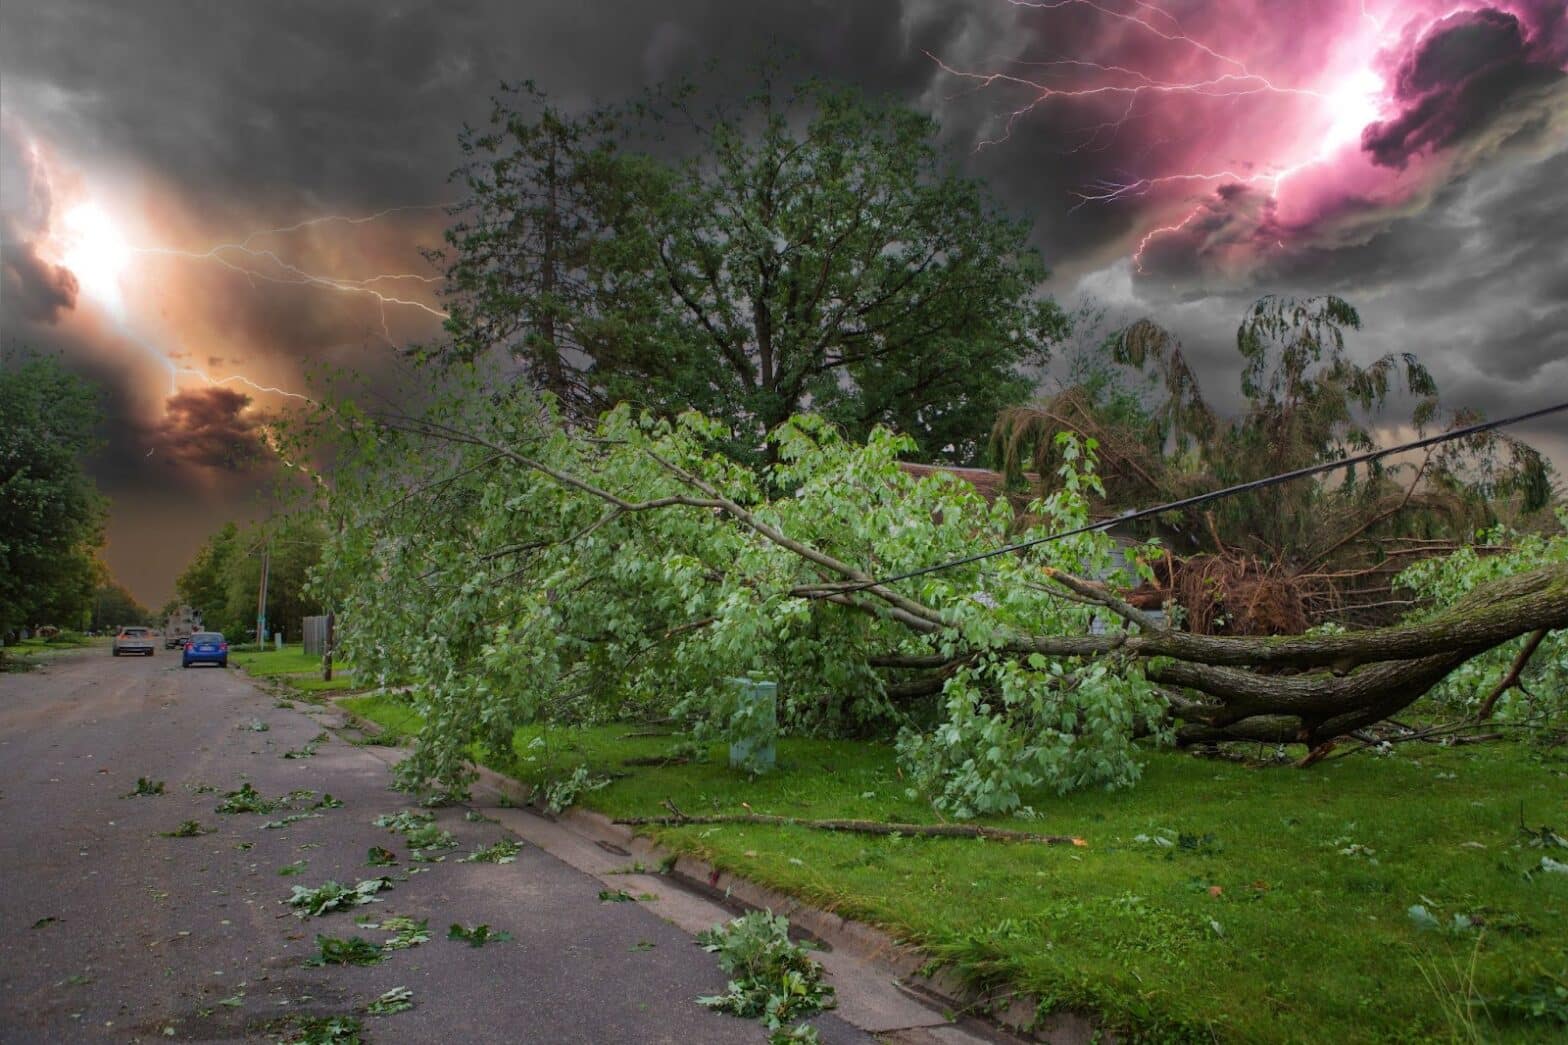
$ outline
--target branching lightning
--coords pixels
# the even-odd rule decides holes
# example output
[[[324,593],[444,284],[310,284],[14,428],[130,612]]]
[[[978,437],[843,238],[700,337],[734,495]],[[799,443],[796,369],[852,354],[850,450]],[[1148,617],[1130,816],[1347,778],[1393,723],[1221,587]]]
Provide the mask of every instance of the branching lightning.
[[[390,344],[394,343],[387,322],[387,306],[412,308],[438,319],[446,319],[446,312],[424,301],[376,289],[376,284],[408,281],[428,285],[439,284],[440,277],[412,272],[380,273],[366,277],[348,277],[314,272],[283,259],[276,250],[252,246],[258,239],[288,234],[328,224],[362,225],[396,214],[412,211],[442,209],[445,203],[388,208],[365,216],[324,215],[281,226],[256,231],[237,241],[217,243],[203,250],[192,250],[167,247],[132,247],[132,253],[211,262],[241,274],[254,286],[258,280],[274,284],[308,286],[342,293],[364,295],[376,303],[383,337]]]
[[[1141,231],[1131,258],[1141,272],[1145,251],[1157,238],[1186,228],[1205,211],[1206,201],[1229,185],[1254,188],[1276,203],[1297,176],[1312,168],[1353,161],[1366,131],[1385,117],[1394,90],[1386,80],[1394,58],[1406,56],[1447,19],[1482,11],[1513,12],[1510,0],[1458,0],[1444,4],[1422,0],[1359,0],[1338,10],[1330,4],[1312,8],[1315,47],[1260,47],[1258,33],[1303,31],[1308,23],[1290,24],[1304,13],[1266,4],[1194,9],[1209,28],[1205,33],[1190,32],[1172,12],[1148,0],[1003,0],[1011,7],[1028,11],[1040,39],[1061,39],[1063,32],[1094,33],[1068,56],[1042,61],[1013,60],[998,68],[966,68],[936,55],[928,55],[938,68],[978,92],[993,89],[1022,93],[1023,101],[996,114],[1001,130],[977,143],[983,149],[1010,141],[1023,120],[1046,106],[1081,104],[1096,113],[1065,152],[1105,151],[1131,120],[1157,120],[1183,137],[1159,139],[1178,146],[1159,158],[1165,169],[1109,172],[1076,189],[1074,208],[1150,199],[1150,206],[1166,208],[1185,185],[1203,195],[1183,216],[1172,216]],[[1221,128],[1212,147],[1192,129],[1192,113],[1216,112]],[[1223,121],[1238,122],[1248,116],[1264,121],[1265,133],[1226,140]],[[1080,13],[1073,30],[1052,19],[1071,9]],[[1202,156],[1225,148],[1226,162],[1206,165]],[[1104,32],[1082,29],[1084,17],[1104,23]],[[1265,64],[1250,57],[1261,52],[1275,57]],[[1193,104],[1170,108],[1186,97]]]
[[[362,277],[322,272],[285,258],[281,244],[265,242],[332,225],[361,226],[407,212],[444,209],[445,204],[425,204],[388,208],[366,215],[328,214],[250,232],[242,238],[195,249],[153,245],[131,246],[111,211],[100,199],[85,195],[62,212],[46,248],[56,261],[74,275],[82,296],[92,301],[125,339],[143,348],[168,376],[170,396],[178,392],[182,378],[192,378],[210,387],[241,386],[253,392],[307,402],[311,398],[297,391],[255,379],[243,372],[219,376],[202,367],[180,363],[180,357],[140,327],[122,292],[122,279],[137,257],[169,257],[214,264],[243,275],[252,286],[264,283],[305,287],[367,298],[376,305],[383,338],[394,345],[386,314],[389,308],[408,308],[440,320],[447,314],[429,301],[390,288],[398,283],[429,287],[440,282],[439,277],[415,272],[383,272]]]

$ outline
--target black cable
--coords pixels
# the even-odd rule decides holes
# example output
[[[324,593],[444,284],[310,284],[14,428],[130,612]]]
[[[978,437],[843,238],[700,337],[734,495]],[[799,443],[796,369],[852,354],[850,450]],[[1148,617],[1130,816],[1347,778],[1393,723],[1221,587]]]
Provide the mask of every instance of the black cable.
[[[1080,527],[874,580],[834,586],[810,595],[813,599],[851,593],[889,584],[961,566],[1073,536],[1109,528],[1124,523],[1171,511],[1195,506],[1241,493],[1263,489],[1301,478],[1355,465],[1520,423],[1568,409],[1568,401],[1517,415],[1471,425],[1406,443],[1247,482],[1124,514]]]

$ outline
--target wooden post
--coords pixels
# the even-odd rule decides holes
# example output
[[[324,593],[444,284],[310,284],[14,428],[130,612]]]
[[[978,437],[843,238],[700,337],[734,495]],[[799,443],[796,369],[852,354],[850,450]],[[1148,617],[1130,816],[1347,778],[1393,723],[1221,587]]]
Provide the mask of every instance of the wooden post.
[[[323,680],[328,682],[332,681],[333,661],[333,652],[335,636],[335,616],[333,612],[329,611],[326,617],[323,657]]]
[[[263,549],[260,581],[258,595],[257,622],[257,648],[259,652],[266,649],[266,606],[268,578],[270,567],[270,537]]]

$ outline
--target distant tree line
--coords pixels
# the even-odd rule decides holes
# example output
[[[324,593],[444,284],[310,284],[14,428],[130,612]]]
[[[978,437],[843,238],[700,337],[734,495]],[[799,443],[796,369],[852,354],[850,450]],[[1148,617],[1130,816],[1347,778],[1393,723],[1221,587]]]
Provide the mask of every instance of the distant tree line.
[[[308,573],[319,561],[323,535],[319,522],[307,514],[283,515],[264,523],[243,528],[232,522],[225,523],[205,541],[176,581],[177,597],[163,608],[166,615],[180,605],[188,605],[200,612],[204,626],[234,639],[254,634],[264,551],[267,557],[267,590],[266,617],[268,634],[282,631],[288,641],[297,641],[302,634],[303,617],[319,612],[318,604],[304,593]]]

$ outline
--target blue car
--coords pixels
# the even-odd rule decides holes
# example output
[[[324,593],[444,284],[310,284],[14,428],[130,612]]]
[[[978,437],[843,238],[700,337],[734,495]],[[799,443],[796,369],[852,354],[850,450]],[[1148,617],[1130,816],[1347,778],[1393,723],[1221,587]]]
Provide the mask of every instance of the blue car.
[[[182,654],[182,667],[188,668],[197,663],[213,663],[220,667],[227,667],[229,646],[223,635],[216,632],[196,632],[184,644]]]

